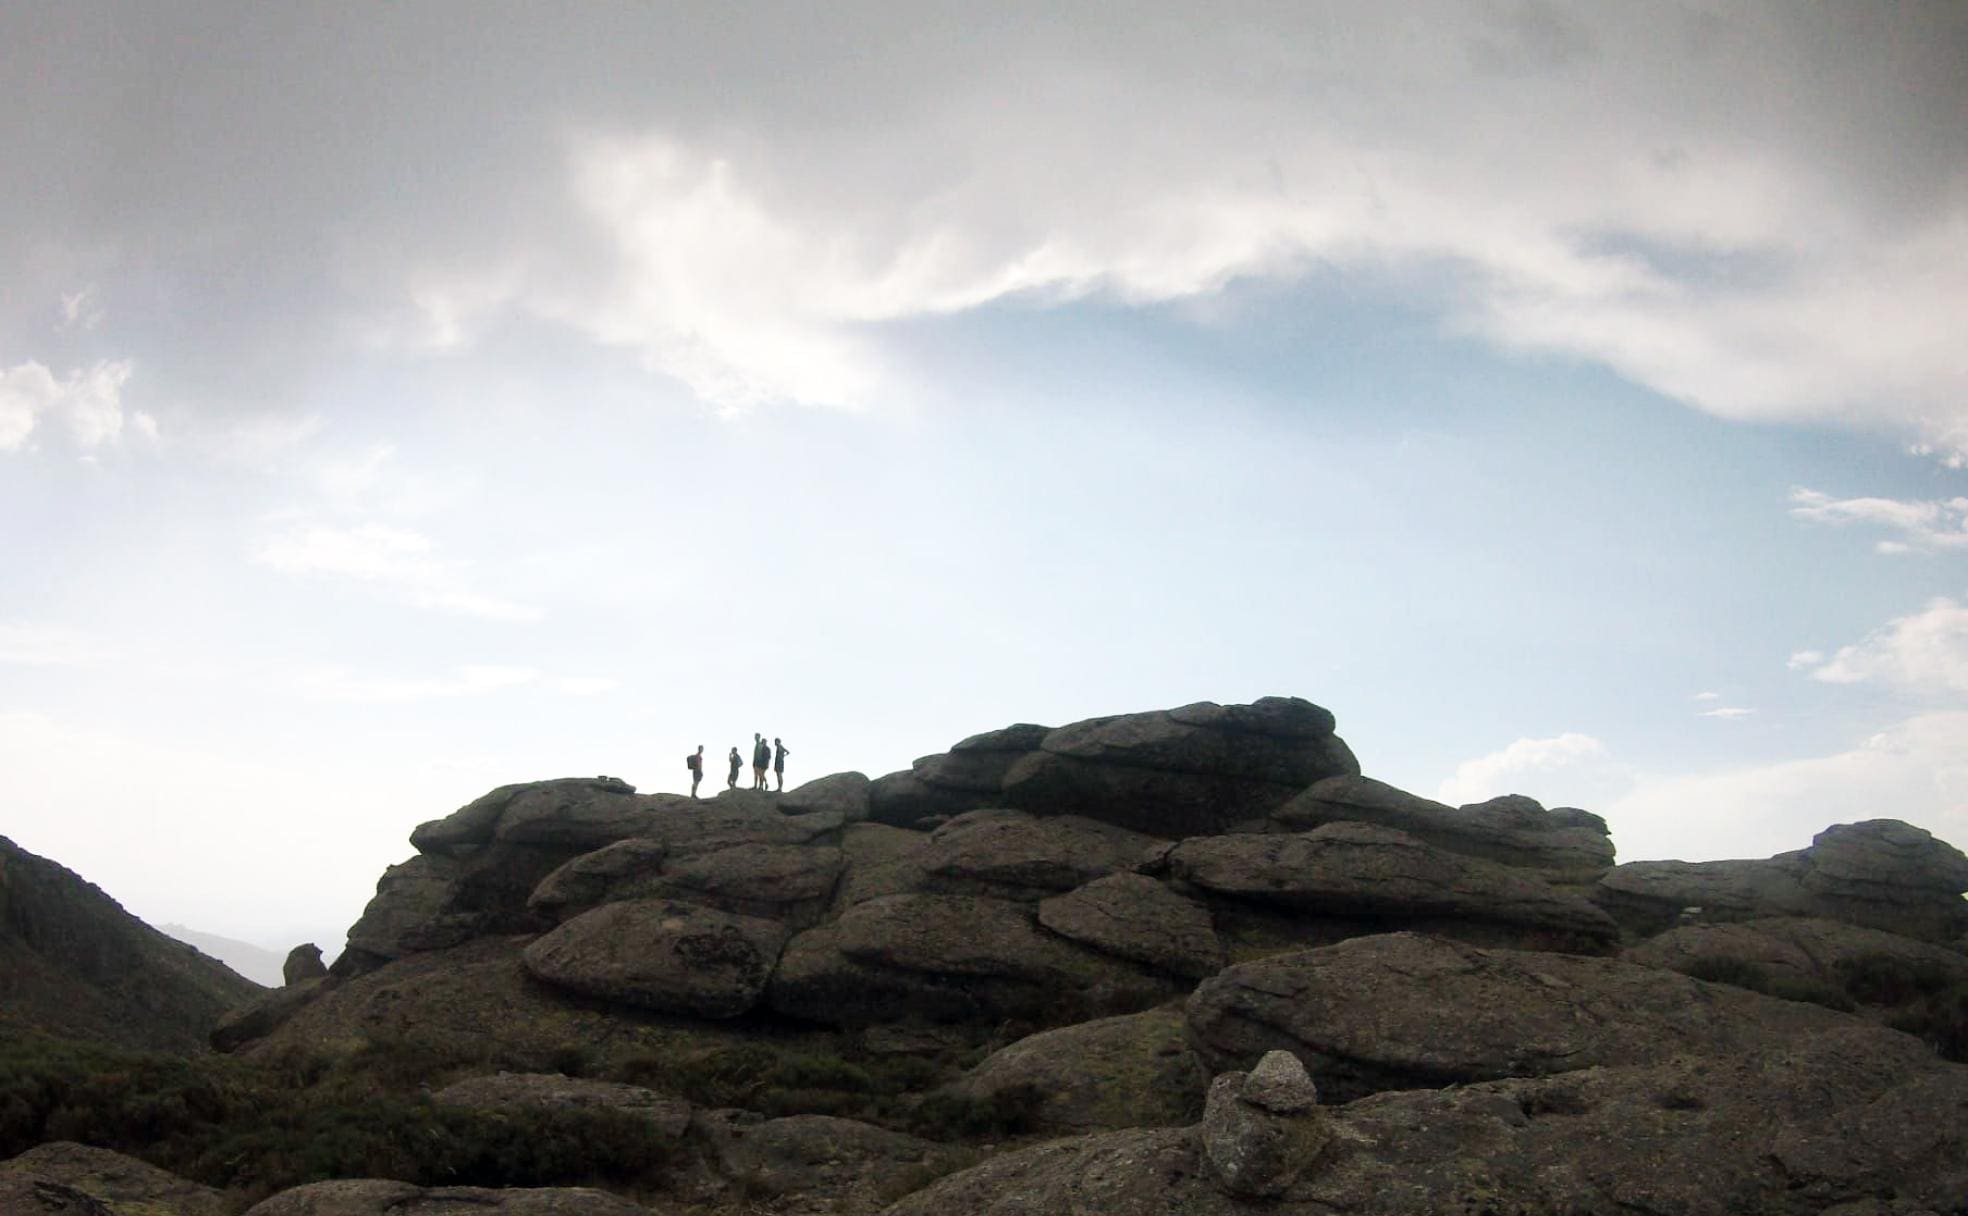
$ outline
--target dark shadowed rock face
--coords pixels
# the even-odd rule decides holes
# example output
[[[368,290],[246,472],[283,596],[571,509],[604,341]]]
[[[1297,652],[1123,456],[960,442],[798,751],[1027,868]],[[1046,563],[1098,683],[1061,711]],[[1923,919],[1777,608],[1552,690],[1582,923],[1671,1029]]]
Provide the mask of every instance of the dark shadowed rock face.
[[[1220,896],[1273,904],[1313,914],[1375,918],[1394,928],[1404,923],[1486,924],[1551,935],[1578,949],[1608,948],[1619,934],[1614,921],[1589,901],[1555,888],[1526,871],[1437,849],[1403,832],[1364,823],[1331,823],[1307,833],[1216,836],[1183,841],[1168,854],[1169,872],[1182,882]]]
[[[1614,863],[1614,847],[1602,818],[1574,808],[1545,809],[1533,799],[1508,795],[1454,809],[1363,776],[1345,775],[1319,780],[1273,813],[1272,820],[1283,831],[1305,831],[1331,822],[1354,821],[1398,829],[1443,850],[1512,866],[1539,870],[1562,882],[1591,882]]]
[[[1173,710],[1094,718],[1053,729],[1024,724],[967,738],[946,753],[920,758],[909,771],[877,779],[871,791],[871,816],[878,821],[903,826],[992,806],[1011,806],[1045,816],[1076,815],[1167,838],[1216,831],[1273,810],[1314,780],[1359,771],[1358,763],[1333,730],[1332,714],[1300,698],[1271,697],[1244,706],[1203,702]]]
[[[198,950],[145,925],[99,889],[53,861],[30,854],[0,836],[0,1033],[30,1030],[145,1049],[190,1052],[204,1051],[207,1032],[226,1012],[266,991]]]
[[[367,1179],[318,1182],[279,1193],[248,1209],[248,1216],[455,1216],[460,1213],[486,1213],[492,1216],[650,1216],[645,1208],[602,1191],[584,1188],[517,1188],[500,1190],[466,1187],[423,1188],[401,1182]]]
[[[283,964],[283,982],[289,986],[308,980],[323,978],[328,974],[319,947],[312,943],[305,943],[291,949]]]
[[[1286,1049],[1301,1059],[1330,1100],[1345,1101],[1379,1090],[1447,1085],[1516,1076],[1538,1076],[1602,1065],[1652,1063],[1685,1052],[1717,1055],[1862,1024],[1844,1014],[1608,959],[1477,947],[1405,933],[1353,939],[1334,946],[1232,966],[1199,986],[1187,1004],[1192,1040],[1213,1069],[1247,1067],[1269,1050]]]
[[[1622,864],[1601,878],[1594,897],[1635,936],[1649,937],[1678,923],[1685,909],[1699,909],[1700,918],[1711,921],[1747,920],[1773,916],[1822,917],[1940,942],[1954,941],[1968,931],[1968,856],[1923,830],[1895,820],[1874,820],[1834,826],[1819,834],[1809,848],[1763,860],[1703,862],[1654,861]]]

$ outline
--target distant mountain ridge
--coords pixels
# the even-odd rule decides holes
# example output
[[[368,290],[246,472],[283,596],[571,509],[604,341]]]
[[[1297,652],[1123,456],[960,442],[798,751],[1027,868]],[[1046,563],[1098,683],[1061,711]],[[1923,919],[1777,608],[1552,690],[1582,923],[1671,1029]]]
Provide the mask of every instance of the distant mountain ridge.
[[[188,944],[171,938],[131,915],[103,891],[57,863],[28,852],[0,836],[0,1030],[31,1030],[143,1049],[194,1052],[205,1050],[208,1029],[226,1012],[260,994],[261,987]]]
[[[280,987],[284,982],[283,971],[284,953],[232,938],[193,929],[177,923],[167,923],[157,927],[164,934],[192,946],[257,984],[268,987]]]

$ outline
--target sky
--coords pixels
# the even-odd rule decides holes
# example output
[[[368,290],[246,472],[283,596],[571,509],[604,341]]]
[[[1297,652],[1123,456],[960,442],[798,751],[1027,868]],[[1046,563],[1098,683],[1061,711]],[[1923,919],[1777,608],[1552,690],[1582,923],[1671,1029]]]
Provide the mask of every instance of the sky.
[[[115,3],[15,0],[0,12],[0,834],[78,871],[144,918],[279,946],[311,938],[332,952],[414,827],[507,782],[608,773],[655,792],[688,789],[682,755],[782,736],[792,784],[833,771],[889,772],[986,728],[1279,694],[1327,705],[1370,776],[1456,805],[1510,792],[1604,814],[1622,859],[1755,857],[1803,847],[1828,824],[1894,816],[1968,846],[1968,77],[1968,5],[1934,3],[897,4]]]

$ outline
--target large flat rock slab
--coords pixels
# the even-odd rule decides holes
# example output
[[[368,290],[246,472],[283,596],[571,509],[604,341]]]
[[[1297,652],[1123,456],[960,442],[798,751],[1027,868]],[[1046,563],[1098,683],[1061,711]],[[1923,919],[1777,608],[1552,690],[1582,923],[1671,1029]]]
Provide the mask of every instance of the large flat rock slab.
[[[1226,954],[1207,907],[1174,891],[1156,879],[1137,873],[1115,873],[1095,880],[1066,893],[1043,900],[1038,907],[1038,924],[1055,934],[1097,950],[1191,980],[1204,978],[1223,968]]]
[[[1268,1050],[1284,1049],[1299,1057],[1329,1101],[1345,1101],[1371,1092],[1557,1073],[1598,1066],[1653,1063],[1681,1054],[1721,1056],[1857,1025],[1859,1020],[1812,1005],[1780,1000],[1670,972],[1602,958],[1477,947],[1445,939],[1399,933],[1351,939],[1333,946],[1232,966],[1199,986],[1186,1005],[1193,1042],[1214,1070],[1249,1067]]]
[[[526,947],[523,958],[529,972],[545,983],[587,996],[643,1009],[716,1018],[733,1017],[751,1008],[764,990],[788,932],[776,922],[731,914],[673,900],[651,899],[606,904],[570,920]]]
[[[1607,947],[1619,936],[1617,923],[1590,901],[1559,889],[1522,870],[1438,849],[1407,833],[1360,823],[1332,823],[1305,833],[1227,835],[1182,841],[1168,854],[1168,870],[1176,879],[1211,893],[1325,915],[1377,918],[1399,924],[1470,921],[1553,935],[1555,944],[1576,944],[1582,948]]]
[[[1616,854],[1605,823],[1599,816],[1573,808],[1547,809],[1525,796],[1505,796],[1455,809],[1364,776],[1344,775],[1315,782],[1270,816],[1280,830],[1302,832],[1335,822],[1362,822],[1403,831],[1444,850],[1506,865],[1539,870],[1562,882],[1590,882],[1612,866]]]

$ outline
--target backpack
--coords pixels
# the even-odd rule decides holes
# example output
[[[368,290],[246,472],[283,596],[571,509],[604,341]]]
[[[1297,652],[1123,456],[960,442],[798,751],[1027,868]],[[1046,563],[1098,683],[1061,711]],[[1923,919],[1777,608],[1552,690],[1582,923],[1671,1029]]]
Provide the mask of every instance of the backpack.
[[[688,771],[695,772],[697,765],[695,753],[686,755],[686,767]]]

